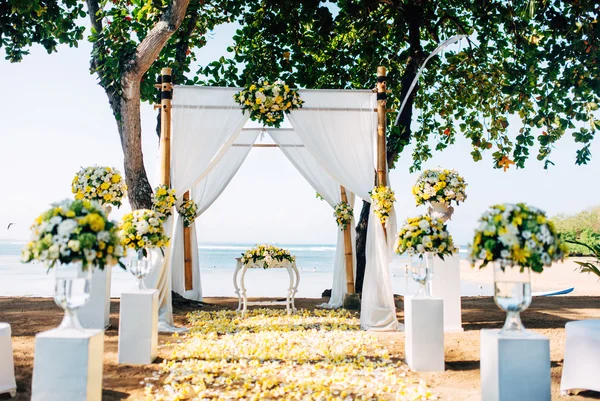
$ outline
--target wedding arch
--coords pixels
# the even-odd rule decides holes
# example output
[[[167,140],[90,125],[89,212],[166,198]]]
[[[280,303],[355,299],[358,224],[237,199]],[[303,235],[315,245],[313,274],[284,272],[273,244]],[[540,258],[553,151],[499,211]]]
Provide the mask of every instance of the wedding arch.
[[[378,67],[377,90],[297,90],[305,104],[287,115],[292,128],[245,128],[249,116],[233,98],[240,88],[172,85],[171,68],[163,68],[157,86],[161,93],[161,134],[158,167],[158,183],[175,189],[178,199],[192,199],[197,203],[200,214],[209,208],[227,186],[253,147],[262,146],[278,147],[316,191],[333,207],[344,200],[353,205],[355,195],[368,202],[373,185],[388,185],[386,154],[386,69]],[[172,326],[171,289],[189,299],[202,300],[201,282],[195,225],[184,227],[183,220],[177,212],[165,221],[165,231],[171,234],[171,243],[163,254],[155,253],[153,269],[147,278],[147,285],[159,289],[160,325]],[[361,327],[370,330],[396,330],[398,326],[393,296],[389,266],[396,231],[394,210],[384,226],[371,208],[366,247],[366,266],[361,305]],[[354,292],[354,278],[356,262],[354,247],[354,221],[344,230],[339,228],[334,266],[334,277],[329,307],[340,307],[345,294]],[[260,131],[267,132],[274,141],[274,145],[260,145],[254,143]]]

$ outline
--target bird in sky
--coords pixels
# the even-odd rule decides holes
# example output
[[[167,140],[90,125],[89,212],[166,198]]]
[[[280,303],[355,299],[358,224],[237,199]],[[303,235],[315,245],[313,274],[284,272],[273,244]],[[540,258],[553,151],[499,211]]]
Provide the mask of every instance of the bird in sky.
[[[8,231],[11,227],[11,226],[16,224],[17,223],[12,223],[12,222],[8,224],[7,229]]]

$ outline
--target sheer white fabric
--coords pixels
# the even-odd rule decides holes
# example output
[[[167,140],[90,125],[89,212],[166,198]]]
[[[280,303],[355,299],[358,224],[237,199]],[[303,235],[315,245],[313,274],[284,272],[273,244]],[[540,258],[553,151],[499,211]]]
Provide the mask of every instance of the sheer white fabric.
[[[172,120],[171,157],[172,188],[176,189],[178,198],[195,185],[214,165],[235,140],[250,116],[242,111],[233,98],[234,94],[238,92],[239,88],[216,88],[206,87],[176,86],[174,90]]]
[[[329,174],[323,168],[315,159],[303,144],[297,134],[293,131],[269,131],[270,135],[279,146],[281,150],[284,154],[314,189],[318,192],[333,209],[341,201],[341,191],[340,184]],[[326,308],[338,308],[342,306],[343,296],[347,293],[346,278],[344,235],[342,230],[338,229],[336,252],[334,260],[334,269],[332,289],[332,293],[329,302],[319,306]],[[348,194],[349,202],[353,202],[355,196],[352,193]],[[354,232],[354,219],[350,222],[351,232]]]
[[[304,102],[303,108],[290,113],[289,118],[300,139],[319,164],[323,166],[338,182],[363,199],[370,202],[369,193],[374,186],[375,174],[376,148],[377,116],[374,110],[376,106],[376,98],[371,91],[322,91],[304,90],[299,92]],[[389,265],[391,248],[396,232],[392,217],[387,233],[388,240],[378,219],[371,209],[366,248],[366,265],[361,306],[361,325],[364,329],[385,331],[398,329],[398,323],[396,318]]]
[[[208,209],[221,194],[238,171],[251,149],[259,133],[258,130],[240,132],[231,147],[226,150],[223,155],[194,187],[191,192],[191,197],[198,206],[199,216]],[[197,245],[197,224],[191,226],[193,290],[185,290],[184,260],[183,231],[183,220],[178,213],[175,222],[175,229],[172,240],[173,250],[171,259],[173,290],[186,298],[201,301],[202,293],[198,250]]]

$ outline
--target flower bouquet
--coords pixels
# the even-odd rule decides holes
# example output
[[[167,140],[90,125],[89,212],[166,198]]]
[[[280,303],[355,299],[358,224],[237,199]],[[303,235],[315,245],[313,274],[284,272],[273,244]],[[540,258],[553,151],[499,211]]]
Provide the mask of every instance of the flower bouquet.
[[[430,169],[423,172],[418,179],[412,190],[417,205],[421,205],[426,203],[430,204],[429,212],[432,216],[441,218],[445,221],[449,219],[454,211],[450,204],[454,201],[457,205],[466,200],[466,184],[463,178],[455,170],[441,169]]]
[[[87,200],[96,201],[102,205],[112,205],[117,207],[121,207],[121,201],[125,196],[127,189],[121,174],[117,169],[109,167],[93,166],[89,167],[82,167],[72,180],[72,191],[75,195],[75,200]]]
[[[152,210],[156,213],[158,218],[162,221],[166,220],[172,213],[172,209],[176,203],[177,199],[175,195],[176,193],[175,189],[171,189],[164,185],[159,185],[155,190],[152,199]]]
[[[377,186],[369,193],[373,201],[374,212],[380,219],[382,224],[385,224],[387,221],[393,206],[393,202],[395,202],[395,195],[391,188],[387,186]]]
[[[139,289],[143,289],[143,279],[152,267],[151,255],[147,250],[154,248],[162,248],[168,245],[169,239],[164,233],[162,223],[157,213],[151,210],[143,209],[136,210],[124,216],[120,225],[120,233],[124,247],[136,250],[136,258],[130,260],[129,269],[138,280]]]
[[[440,219],[425,215],[421,215],[416,217],[407,219],[404,225],[399,232],[396,250],[398,254],[408,254],[408,256],[413,257],[411,271],[413,277],[420,285],[420,289],[417,296],[430,296],[430,288],[428,285],[432,277],[433,271],[433,256],[439,256],[443,261],[444,255],[451,255],[456,249],[452,238],[449,234],[445,223]]]
[[[56,280],[54,301],[65,310],[65,316],[59,328],[81,328],[76,312],[78,308],[83,307],[90,297],[92,267],[97,265],[100,269],[117,264],[123,266],[119,260],[124,252],[119,240],[115,224],[107,219],[106,215],[100,204],[87,200],[66,200],[60,203],[53,204],[51,208],[37,218],[32,226],[32,238],[22,251],[22,262],[39,261],[54,269]]]
[[[346,230],[348,224],[350,224],[353,217],[353,210],[347,202],[341,202],[335,206],[334,212],[334,216],[336,219],[337,224],[342,230]]]
[[[296,90],[292,89],[281,80],[276,80],[273,84],[261,79],[258,83],[249,85],[249,87],[234,95],[234,100],[241,105],[243,110],[250,112],[250,118],[254,121],[258,121],[268,126],[275,127],[279,127],[284,118],[284,113],[289,113],[291,110],[301,108],[303,103]]]
[[[179,205],[177,207],[178,213],[182,216],[184,225],[186,228],[193,224],[194,220],[198,217],[198,206],[193,200],[189,199],[184,201]]]
[[[242,265],[249,265],[253,268],[252,264],[261,265],[264,269],[278,267],[283,267],[279,264],[284,261],[295,262],[295,257],[291,255],[289,251],[267,244],[261,244],[263,245],[258,245],[242,254],[241,261]]]
[[[472,265],[481,260],[481,269],[490,263],[494,263],[495,301],[499,307],[508,312],[506,322],[502,331],[506,334],[523,333],[524,329],[519,314],[531,304],[530,270],[541,273],[545,266],[551,266],[553,262],[563,259],[567,251],[566,245],[561,242],[552,223],[547,218],[544,212],[528,205],[520,203],[494,205],[479,218],[480,225],[476,230],[470,253]]]

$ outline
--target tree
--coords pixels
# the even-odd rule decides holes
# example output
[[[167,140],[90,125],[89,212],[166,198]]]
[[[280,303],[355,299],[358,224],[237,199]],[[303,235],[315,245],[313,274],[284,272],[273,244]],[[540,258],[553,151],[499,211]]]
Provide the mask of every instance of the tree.
[[[600,126],[598,103],[600,99],[600,3],[593,0],[554,0],[519,2],[488,0],[429,1],[425,0],[342,0],[320,1],[290,0],[283,2],[271,0],[248,0],[240,24],[226,69],[206,69],[208,84],[245,86],[261,77],[272,79],[280,77],[301,87],[320,88],[369,88],[375,86],[375,72],[378,65],[389,67],[388,89],[393,90],[387,104],[397,109],[427,55],[443,40],[457,34],[469,34],[468,43],[448,51],[430,61],[396,123],[394,114],[390,118],[388,130],[388,162],[391,168],[410,141],[414,144],[412,170],[420,169],[422,162],[432,157],[432,145],[437,150],[446,149],[460,133],[471,141],[473,160],[480,161],[484,153],[491,152],[494,168],[524,167],[532,148],[537,147],[537,159],[544,162],[546,168],[553,164],[550,151],[567,132],[581,145],[575,156],[576,164],[585,164],[591,159],[590,143]],[[356,286],[361,290],[368,208],[365,202],[358,227],[359,275]],[[519,122],[515,128],[509,124],[509,116],[514,116]],[[237,73],[238,65],[244,65],[243,72]]]
[[[175,82],[185,84],[198,82],[197,78],[184,78],[195,60],[195,52],[206,44],[206,35],[215,25],[228,21],[232,13],[240,9],[237,1],[173,0],[86,0],[84,8],[82,3],[74,0],[37,0],[29,1],[9,0],[0,4],[0,46],[5,47],[6,57],[11,62],[20,62],[30,46],[36,43],[41,44],[50,53],[55,51],[58,43],[76,46],[84,37],[85,27],[81,26],[79,18],[88,16],[91,26],[89,39],[93,44],[89,71],[97,75],[100,85],[106,92],[117,126],[124,155],[124,165],[130,203],[133,209],[150,208],[152,189],[148,180],[143,160],[141,141],[140,106],[141,101],[153,102],[156,98],[154,84],[162,66],[173,66]]]

